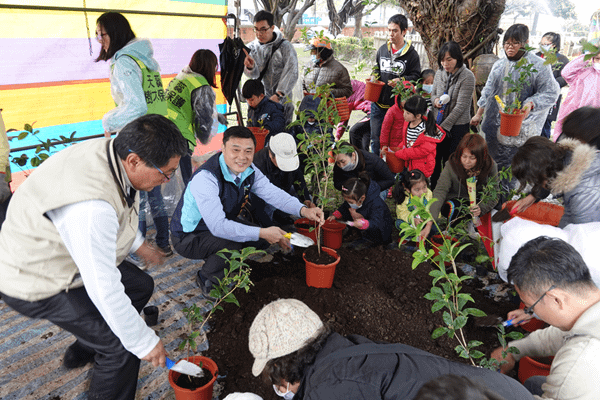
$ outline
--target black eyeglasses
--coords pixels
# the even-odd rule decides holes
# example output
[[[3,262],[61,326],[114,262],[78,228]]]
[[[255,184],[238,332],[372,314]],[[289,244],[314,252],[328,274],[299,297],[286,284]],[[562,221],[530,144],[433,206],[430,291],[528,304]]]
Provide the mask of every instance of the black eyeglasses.
[[[506,42],[502,45],[507,48],[515,48],[520,47],[522,43],[520,42],[512,43]]]
[[[534,307],[541,301],[548,292],[556,288],[556,285],[552,285],[549,289],[540,296],[537,301],[536,301],[530,306],[525,308],[524,311],[526,314],[533,315],[534,311]]]
[[[254,27],[254,32],[257,33],[264,33],[268,31],[270,28],[271,30],[271,26],[267,27],[259,28]]]
[[[154,168],[160,172],[167,180],[169,180],[174,176],[177,171],[179,167],[178,165],[170,174],[166,175],[168,174],[165,173],[152,162],[150,162]],[[134,153],[135,153],[133,150],[129,149],[129,152]]]

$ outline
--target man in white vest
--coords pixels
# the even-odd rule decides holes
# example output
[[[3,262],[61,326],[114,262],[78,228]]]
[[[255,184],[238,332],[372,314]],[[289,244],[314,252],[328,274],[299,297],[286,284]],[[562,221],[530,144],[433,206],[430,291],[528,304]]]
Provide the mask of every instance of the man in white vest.
[[[140,358],[150,362],[155,366],[165,366],[166,352],[157,334],[146,325],[140,314],[153,292],[154,284],[151,276],[124,260],[129,251],[134,251],[150,265],[163,262],[163,254],[145,241],[138,231],[139,190],[148,191],[171,178],[178,166],[180,157],[187,153],[187,143],[174,123],[159,115],[147,114],[127,124],[115,139],[88,140],[65,149],[50,157],[27,178],[13,196],[0,235],[0,291],[2,299],[15,310],[28,317],[46,319],[75,335],[76,341],[66,350],[63,366],[74,369],[95,360],[88,395],[88,399],[135,399]]]

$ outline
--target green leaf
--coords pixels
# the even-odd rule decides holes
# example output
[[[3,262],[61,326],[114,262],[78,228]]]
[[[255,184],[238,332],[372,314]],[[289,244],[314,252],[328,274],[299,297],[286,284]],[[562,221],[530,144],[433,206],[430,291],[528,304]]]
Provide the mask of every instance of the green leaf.
[[[446,306],[446,303],[443,301],[439,301],[435,303],[434,303],[431,308],[432,313],[434,313],[442,309]]]
[[[463,316],[459,316],[455,318],[453,326],[455,330],[458,330],[462,328],[466,325],[467,321],[467,317]]]
[[[432,339],[436,339],[444,335],[449,330],[445,327],[438,327],[433,331],[432,336],[431,334]]]
[[[21,132],[18,136],[18,140],[22,140],[26,138],[29,134],[29,132],[25,131],[23,132]]]
[[[49,155],[44,153],[43,153],[39,155],[39,157],[41,160],[45,160],[49,158]]]
[[[485,355],[484,353],[478,350],[473,350],[470,352],[470,356],[474,359],[478,359],[484,357]]]
[[[24,130],[30,133],[32,133],[33,132],[33,128],[31,124],[25,124],[24,126]]]
[[[511,339],[515,340],[519,340],[519,339],[523,338],[524,335],[520,332],[514,331],[510,331],[506,336]]]
[[[467,293],[460,293],[456,296],[459,298],[461,298],[471,302],[475,303],[475,302],[471,295]]]
[[[476,317],[483,317],[487,315],[486,313],[479,309],[475,308],[468,308],[463,311],[466,313],[466,314],[475,316]]]
[[[453,327],[453,321],[451,315],[446,311],[444,311],[443,316],[443,320],[445,324],[449,327]]]

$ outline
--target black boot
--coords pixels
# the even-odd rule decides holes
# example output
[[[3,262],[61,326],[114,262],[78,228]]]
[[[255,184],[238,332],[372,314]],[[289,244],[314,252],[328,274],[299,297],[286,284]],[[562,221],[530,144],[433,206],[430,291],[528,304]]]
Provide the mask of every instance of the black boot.
[[[63,365],[68,369],[72,369],[82,367],[88,363],[93,361],[96,353],[84,347],[77,341],[68,347],[65,353],[63,361]]]

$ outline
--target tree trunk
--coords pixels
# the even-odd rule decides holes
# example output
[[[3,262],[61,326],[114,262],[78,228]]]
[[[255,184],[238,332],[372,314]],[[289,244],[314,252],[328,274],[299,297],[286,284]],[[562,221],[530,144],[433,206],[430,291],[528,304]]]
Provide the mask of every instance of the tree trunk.
[[[360,39],[362,38],[362,30],[361,28],[363,15],[362,13],[358,13],[354,15],[355,21],[355,25],[354,32],[353,36]]]
[[[504,9],[506,0],[398,0],[397,4],[406,11],[416,30],[420,34],[427,53],[430,65],[437,65],[437,50],[446,42],[452,40],[457,42],[465,54],[491,33],[497,29],[501,15]],[[497,39],[490,41],[477,52],[474,57],[480,54],[491,53]]]
[[[307,10],[315,4],[315,0],[305,0],[303,7],[293,13],[288,14],[287,24],[286,22],[284,29],[282,29],[284,36],[287,40],[292,41],[296,30],[296,26],[299,20],[304,14]]]

